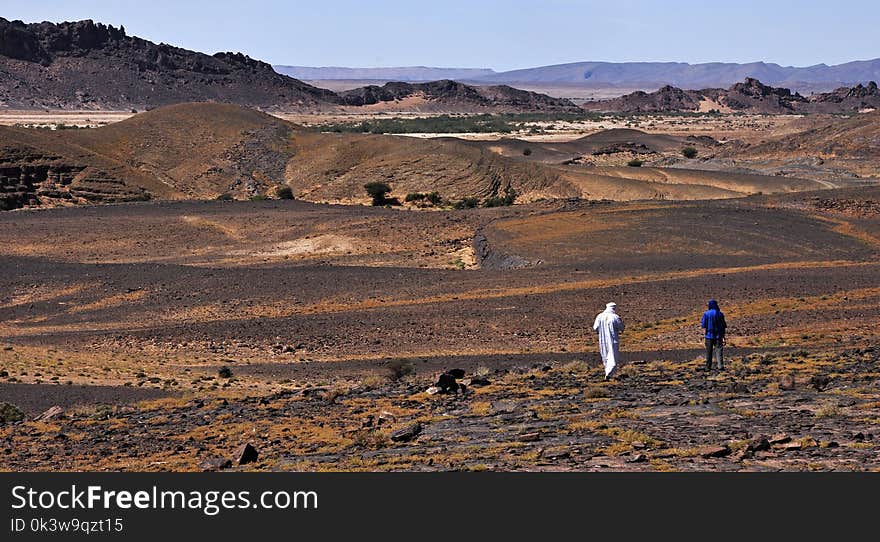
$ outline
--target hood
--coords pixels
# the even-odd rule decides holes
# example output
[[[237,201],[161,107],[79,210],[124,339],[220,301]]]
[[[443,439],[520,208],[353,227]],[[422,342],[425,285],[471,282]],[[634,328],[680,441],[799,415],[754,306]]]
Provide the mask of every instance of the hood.
[[[611,302],[606,304],[606,311],[614,312],[617,305],[613,302]]]
[[[708,309],[711,310],[720,310],[718,303],[716,300],[713,299],[708,302]]]

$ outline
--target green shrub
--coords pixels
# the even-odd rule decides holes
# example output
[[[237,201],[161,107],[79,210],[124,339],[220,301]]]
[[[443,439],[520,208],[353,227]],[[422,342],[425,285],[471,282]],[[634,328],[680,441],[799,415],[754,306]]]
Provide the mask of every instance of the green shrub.
[[[508,206],[513,205],[518,195],[514,188],[510,188],[503,197],[501,196],[496,196],[488,198],[484,201],[483,206],[488,208],[495,207]]]
[[[391,187],[386,183],[378,181],[374,181],[364,185],[364,188],[369,196],[372,198],[372,206],[382,206],[388,203],[386,196],[391,192]]]
[[[293,192],[290,186],[286,185],[280,185],[274,188],[274,193],[276,198],[284,200],[293,200],[294,198]]]
[[[404,201],[408,203],[414,202],[418,203],[422,203],[426,202],[436,206],[442,205],[442,198],[437,191],[427,193],[410,193],[406,195]]]
[[[454,209],[465,209],[476,208],[479,204],[479,199],[475,197],[465,197],[454,204]]]
[[[638,159],[633,159],[628,162],[627,161],[627,166],[632,167],[640,167],[642,166],[644,162],[642,160]]]
[[[415,369],[411,362],[403,360],[393,360],[388,364],[389,378],[393,381],[398,381],[405,377],[415,373]]]
[[[692,147],[685,147],[685,148],[681,150],[681,153],[685,158],[690,159],[696,158],[698,154],[698,150],[696,148]]]
[[[11,423],[20,421],[24,419],[24,413],[17,407],[10,403],[0,402],[0,424]]]

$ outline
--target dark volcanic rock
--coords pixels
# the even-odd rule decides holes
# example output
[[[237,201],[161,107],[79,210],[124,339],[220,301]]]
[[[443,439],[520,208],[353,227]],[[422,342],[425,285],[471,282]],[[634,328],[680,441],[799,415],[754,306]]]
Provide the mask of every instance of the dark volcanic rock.
[[[456,379],[460,379],[464,378],[466,372],[462,369],[456,368],[454,369],[450,369],[446,371],[446,374],[450,375],[454,378]]]
[[[830,377],[823,375],[818,375],[812,377],[810,381],[811,386],[818,391],[824,391],[829,385],[831,381]]]
[[[249,443],[245,443],[238,448],[233,455],[235,464],[242,465],[257,461],[259,454],[256,448]]]
[[[422,431],[422,425],[418,422],[404,428],[392,432],[389,438],[395,442],[408,442],[416,438]]]
[[[699,453],[701,457],[706,458],[714,458],[723,457],[730,454],[730,448],[725,445],[721,446],[710,446],[704,447],[699,449]]]
[[[446,393],[455,392],[459,390],[459,385],[456,381],[455,377],[448,373],[442,373],[439,377],[435,387],[440,388],[440,393]]]

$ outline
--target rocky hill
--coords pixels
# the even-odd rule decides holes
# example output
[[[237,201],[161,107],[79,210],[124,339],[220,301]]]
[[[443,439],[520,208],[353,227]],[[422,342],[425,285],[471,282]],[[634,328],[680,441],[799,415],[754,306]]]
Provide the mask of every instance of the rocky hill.
[[[7,209],[25,206],[51,206],[72,204],[105,203],[152,199],[209,199],[225,193],[241,198],[265,193],[273,186],[284,182],[284,169],[293,153],[291,135],[296,127],[288,122],[254,110],[226,104],[180,104],[155,109],[118,123],[99,128],[58,130],[0,127],[0,207]]]
[[[577,111],[570,101],[502,86],[475,87],[447,80],[416,84],[398,83],[356,89],[339,95],[278,73],[268,64],[239,53],[224,52],[208,55],[127,35],[123,27],[117,28],[88,20],[55,24],[47,22],[27,24],[0,18],[0,107],[19,109],[143,109],[185,102],[222,102],[266,109],[316,112],[336,109],[342,106],[354,107],[389,104],[406,100],[405,106],[417,111],[481,112],[534,111]]]
[[[825,122],[814,128],[798,133],[775,138],[756,145],[741,144],[724,150],[719,155],[743,158],[793,158],[806,157],[812,159],[832,160],[839,159],[858,159],[872,162],[875,173],[880,162],[880,110],[869,113],[859,114],[844,120],[837,119]]]
[[[667,85],[657,91],[650,93],[639,91],[614,99],[586,103],[582,106],[588,110],[633,113],[690,112],[703,111],[742,112],[768,114],[812,113],[823,113],[840,114],[856,112],[864,109],[880,107],[880,93],[875,82],[850,88],[840,88],[832,92],[815,94],[806,97],[785,88],[778,88],[766,85],[754,78],[748,78],[743,82],[735,84],[727,89],[713,88],[698,90],[685,90]]]
[[[314,87],[275,72],[270,65],[238,53],[218,53],[212,56],[127,35],[124,27],[114,28],[90,20],[56,24],[46,22],[29,24],[0,18],[0,104],[18,108],[137,109],[187,101],[219,101],[252,106],[309,109],[336,102],[336,97],[332,92]]]
[[[458,110],[531,111],[556,111],[575,112],[579,109],[569,100],[521,90],[506,86],[472,86],[450,80],[441,80],[425,83],[391,82],[381,86],[371,85],[339,93],[341,104],[351,106],[367,106],[413,99],[432,104],[437,109]]]

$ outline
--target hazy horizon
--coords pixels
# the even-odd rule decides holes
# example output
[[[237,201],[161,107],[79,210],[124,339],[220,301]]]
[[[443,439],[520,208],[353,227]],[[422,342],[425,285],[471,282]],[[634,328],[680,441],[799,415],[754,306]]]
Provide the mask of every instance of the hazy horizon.
[[[11,20],[60,22],[85,19],[125,27],[128,34],[211,54],[220,51],[236,51],[276,65],[320,67],[415,67],[489,68],[501,71],[588,61],[604,62],[773,63],[784,66],[807,67],[822,64],[832,65],[880,57],[874,37],[880,14],[880,4],[863,0],[838,3],[833,11],[786,1],[769,4],[752,0],[743,0],[736,12],[689,0],[679,2],[674,10],[654,2],[622,0],[613,4],[584,0],[547,0],[538,5],[520,0],[471,2],[453,0],[437,6],[420,6],[418,10],[399,0],[378,0],[367,5],[346,0],[335,3],[332,14],[311,3],[270,1],[252,2],[243,10],[240,3],[226,0],[179,3],[168,0],[154,0],[147,11],[142,2],[88,0],[39,2],[10,0],[0,15]]]

